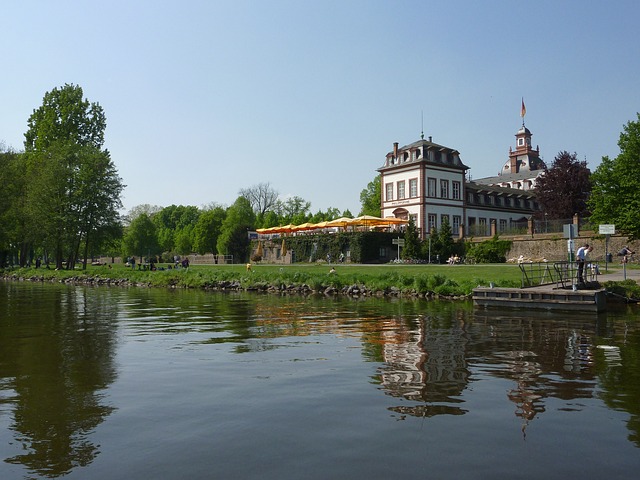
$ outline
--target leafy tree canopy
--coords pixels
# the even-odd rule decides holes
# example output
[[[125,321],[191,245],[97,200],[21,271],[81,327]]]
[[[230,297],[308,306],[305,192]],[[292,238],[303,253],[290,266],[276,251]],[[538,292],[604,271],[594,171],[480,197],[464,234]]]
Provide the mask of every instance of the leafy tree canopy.
[[[381,212],[381,178],[378,174],[372,181],[368,183],[367,188],[363,189],[360,194],[361,208],[360,215],[380,216]]]
[[[535,193],[543,211],[547,214],[549,219],[570,219],[575,213],[583,217],[587,214],[587,202],[591,189],[590,172],[585,161],[578,160],[576,153],[571,154],[566,151],[562,151],[555,158],[550,169],[545,168],[544,174],[537,178]]]
[[[619,138],[618,145],[620,149],[619,155],[614,159],[603,157],[601,164],[597,167],[591,177],[593,187],[591,196],[588,203],[591,210],[591,224],[615,224],[617,230],[626,234],[633,238],[640,238],[640,182],[640,113],[637,113],[637,121],[630,121],[624,126]]]
[[[104,141],[104,131],[106,127],[106,118],[102,107],[83,98],[83,91],[81,87],[71,84],[66,84],[60,88],[55,88],[44,96],[42,106],[34,110],[28,121],[28,130],[25,134],[25,151],[40,150],[45,150],[54,143],[62,142],[68,144],[74,144],[82,146],[91,145],[97,148],[102,148]]]

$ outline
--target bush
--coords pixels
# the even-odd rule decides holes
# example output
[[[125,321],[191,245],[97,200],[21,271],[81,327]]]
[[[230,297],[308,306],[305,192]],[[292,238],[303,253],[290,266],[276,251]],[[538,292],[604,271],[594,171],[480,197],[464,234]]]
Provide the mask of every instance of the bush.
[[[475,244],[468,244],[466,257],[473,259],[477,263],[506,263],[506,254],[511,248],[513,242],[506,240],[500,240],[497,235],[490,240]]]

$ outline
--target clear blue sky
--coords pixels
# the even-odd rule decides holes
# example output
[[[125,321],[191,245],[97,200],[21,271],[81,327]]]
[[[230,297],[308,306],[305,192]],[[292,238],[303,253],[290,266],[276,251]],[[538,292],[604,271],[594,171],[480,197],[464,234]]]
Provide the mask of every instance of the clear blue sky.
[[[474,179],[497,174],[521,124],[520,105],[523,96],[527,109],[526,124],[549,165],[560,150],[575,152],[594,169],[604,155],[617,156],[617,140],[623,126],[640,112],[640,4],[637,0],[465,1],[298,0],[230,1],[108,1],[24,0],[3,3],[0,36],[2,69],[0,95],[0,143],[21,150],[29,116],[41,103],[45,92],[70,82],[81,86],[87,99],[100,103],[107,116],[106,144],[126,186],[123,201],[127,210],[139,204],[200,206],[214,202],[231,205],[241,189],[267,181],[284,197],[295,194],[311,202],[313,212],[331,207],[359,212],[359,193],[373,179],[395,141],[403,145],[419,140],[423,112],[425,137],[459,151]]]

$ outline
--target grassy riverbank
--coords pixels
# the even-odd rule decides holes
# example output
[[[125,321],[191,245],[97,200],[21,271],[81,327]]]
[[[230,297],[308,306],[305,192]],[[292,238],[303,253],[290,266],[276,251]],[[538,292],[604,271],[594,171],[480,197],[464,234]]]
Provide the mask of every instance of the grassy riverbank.
[[[159,265],[157,271],[134,270],[119,264],[108,266],[88,266],[86,270],[62,270],[26,268],[7,270],[3,272],[5,277],[27,280],[93,284],[151,286],[158,287],[213,289],[218,290],[247,290],[362,295],[468,296],[476,286],[516,287],[521,287],[521,272],[517,265],[508,264],[456,265],[356,265],[298,264],[281,266],[254,264],[249,272],[245,265],[193,265],[186,269],[169,269],[167,265]]]
[[[510,287],[519,287],[521,275],[517,266],[505,264],[495,265],[345,265],[333,265],[335,272],[331,272],[331,266],[324,264],[300,264],[283,266],[254,264],[249,272],[244,265],[193,265],[186,269],[167,269],[168,265],[160,265],[157,271],[135,270],[116,264],[111,267],[105,266],[88,266],[86,270],[61,270],[25,268],[4,271],[5,276],[32,280],[106,284],[119,283],[165,287],[189,288],[264,290],[305,290],[329,293],[353,293],[354,288],[359,289],[360,293],[375,294],[430,295],[462,296],[471,294],[472,289],[479,285],[487,286],[492,282],[495,286]]]

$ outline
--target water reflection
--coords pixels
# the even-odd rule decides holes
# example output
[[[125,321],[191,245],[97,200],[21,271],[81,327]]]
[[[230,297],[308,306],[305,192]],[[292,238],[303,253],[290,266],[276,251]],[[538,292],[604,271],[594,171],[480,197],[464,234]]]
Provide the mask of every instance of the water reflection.
[[[0,447],[5,463],[22,466],[38,476],[58,477],[94,463],[101,450],[94,435],[100,425],[114,423],[123,404],[109,395],[128,366],[118,365],[124,347],[145,367],[151,366],[156,394],[171,406],[183,399],[174,399],[180,387],[190,389],[185,398],[197,414],[186,408],[182,418],[194,415],[195,423],[232,424],[227,431],[216,431],[216,437],[237,436],[238,425],[253,433],[257,423],[263,436],[271,410],[250,398],[257,390],[266,397],[286,398],[287,405],[278,430],[296,435],[309,416],[307,403],[296,404],[297,391],[311,387],[297,371],[300,358],[311,359],[304,367],[306,372],[326,380],[330,377],[319,365],[337,351],[342,355],[356,351],[357,361],[342,365],[342,358],[333,358],[333,367],[342,366],[340,386],[346,390],[364,383],[372,391],[354,401],[336,388],[336,403],[321,404],[328,418],[340,418],[346,404],[356,403],[353,415],[373,404],[394,424],[408,429],[414,419],[469,421],[474,415],[509,419],[508,428],[519,438],[540,429],[540,419],[557,420],[558,411],[577,414],[601,400],[609,409],[627,413],[628,441],[640,447],[640,330],[636,311],[615,312],[597,317],[560,316],[541,312],[503,312],[476,310],[469,303],[416,300],[347,299],[191,292],[154,289],[94,289],[54,286],[0,284],[0,294],[8,301],[0,303],[0,418],[10,418],[10,447]],[[197,449],[209,433],[188,422],[195,440],[183,449]],[[175,380],[165,391],[162,383],[172,365],[188,378]],[[127,390],[128,409],[150,405]],[[188,439],[192,433],[176,422],[177,435]],[[297,381],[277,383],[278,378],[290,375]],[[347,339],[350,351],[335,346]],[[144,368],[138,364],[130,383]],[[346,430],[331,440],[353,434]]]
[[[17,287],[9,285],[1,317],[7,319],[10,311],[23,311],[18,324],[0,322],[0,377],[3,383],[2,412],[12,410],[13,420],[9,427],[14,433],[13,450],[19,452],[3,460],[8,463],[21,464],[40,476],[54,477],[68,473],[75,467],[89,464],[98,453],[98,447],[90,441],[89,435],[114,409],[105,404],[102,393],[114,379],[116,374],[113,362],[115,341],[112,322],[115,305],[106,296],[92,290],[47,287],[47,295],[40,295],[44,286]],[[37,305],[31,303],[37,297]]]

